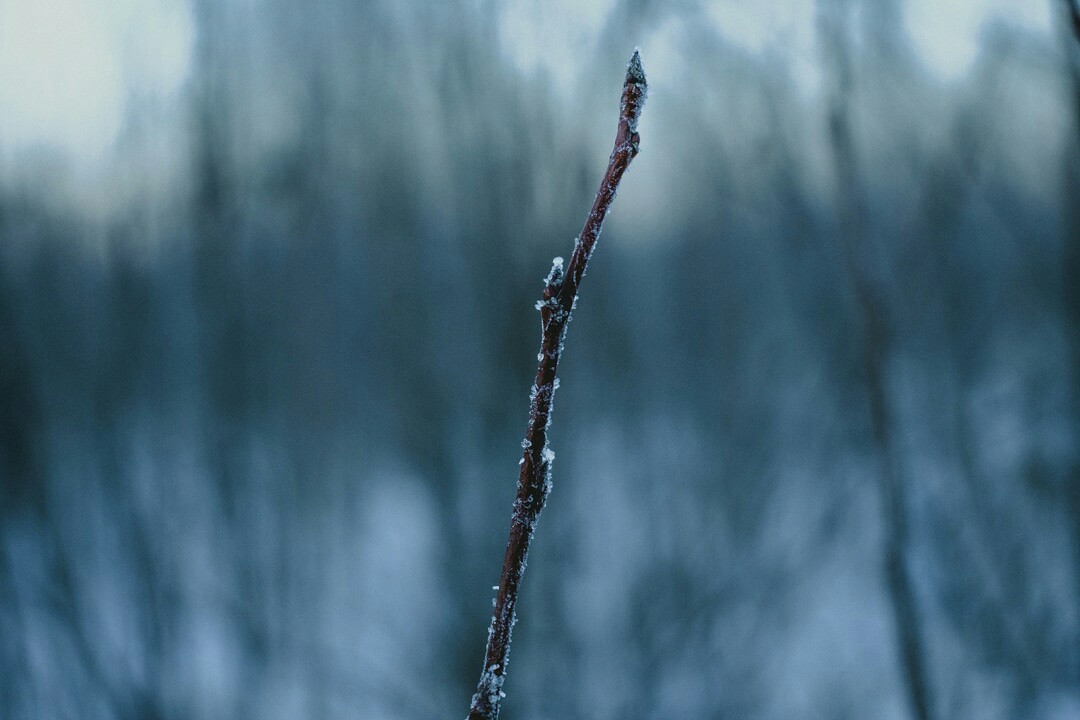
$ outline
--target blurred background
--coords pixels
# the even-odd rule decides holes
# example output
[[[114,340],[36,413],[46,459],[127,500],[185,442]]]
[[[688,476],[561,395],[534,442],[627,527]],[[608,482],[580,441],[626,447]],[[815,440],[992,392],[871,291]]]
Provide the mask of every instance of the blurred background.
[[[553,255],[569,255],[612,147],[625,62],[639,45],[650,84],[638,156],[622,185],[570,327],[553,427],[554,490],[533,545],[506,689],[504,718],[825,718],[1072,720],[1080,717],[1080,47],[1063,0],[712,0],[442,0],[189,0],[0,0],[0,718],[463,718],[479,675],[493,586],[499,576],[540,330],[534,306]]]

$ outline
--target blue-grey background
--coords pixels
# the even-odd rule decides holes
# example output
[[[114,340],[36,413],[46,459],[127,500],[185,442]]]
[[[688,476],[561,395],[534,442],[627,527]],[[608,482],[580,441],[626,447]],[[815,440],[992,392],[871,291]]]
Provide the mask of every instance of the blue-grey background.
[[[0,0],[0,719],[462,718],[479,674],[492,593],[502,558],[539,335],[536,301],[553,255],[569,255],[611,148],[625,60],[638,45],[652,86],[641,127],[642,143],[596,251],[568,338],[553,426],[554,492],[540,523],[519,608],[504,718],[914,719],[899,637],[916,637],[934,719],[1073,720],[1080,717],[1080,49],[1060,0],[780,0],[413,1],[369,0]],[[888,548],[900,547],[914,621],[898,624],[896,586],[886,573]]]

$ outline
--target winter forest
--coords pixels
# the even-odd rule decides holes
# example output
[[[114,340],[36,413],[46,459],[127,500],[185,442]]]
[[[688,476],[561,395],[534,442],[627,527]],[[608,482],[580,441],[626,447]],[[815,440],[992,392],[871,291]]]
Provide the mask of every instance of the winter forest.
[[[485,635],[507,538],[540,335],[537,304],[553,257],[570,255],[612,148],[627,57],[639,46],[649,85],[638,156],[622,181],[570,322],[550,434],[554,485],[530,549],[502,702],[503,720],[725,718],[744,720],[1075,720],[1080,717],[1080,8],[1074,0],[549,0],[186,0],[3,0],[0,4],[0,718],[13,720],[420,719],[465,717],[483,667]]]

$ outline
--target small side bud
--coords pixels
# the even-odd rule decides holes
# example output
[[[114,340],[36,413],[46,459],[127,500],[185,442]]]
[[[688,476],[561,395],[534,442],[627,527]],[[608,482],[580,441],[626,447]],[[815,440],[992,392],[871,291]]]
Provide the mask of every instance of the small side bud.
[[[552,267],[544,281],[545,283],[545,291],[551,288],[557,289],[561,286],[564,275],[564,259],[561,257],[554,257]]]
[[[564,261],[562,257],[555,257],[550,271],[544,281],[545,285],[542,296],[542,300],[538,302],[536,307],[541,311],[542,323],[546,326],[551,319],[554,313],[562,311],[559,305],[559,294],[565,278]]]

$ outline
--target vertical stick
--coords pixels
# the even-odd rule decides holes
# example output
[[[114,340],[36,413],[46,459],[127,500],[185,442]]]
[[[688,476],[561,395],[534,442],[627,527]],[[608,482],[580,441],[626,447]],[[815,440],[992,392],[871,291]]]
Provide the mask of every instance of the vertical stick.
[[[542,320],[542,339],[535,379],[532,389],[530,411],[510,529],[495,606],[489,631],[483,670],[470,707],[469,720],[497,720],[499,713],[510,648],[512,628],[516,621],[516,603],[534,530],[551,488],[551,466],[554,456],[547,443],[554,393],[558,386],[556,375],[567,327],[576,303],[578,289],[622,176],[639,150],[638,122],[648,88],[638,53],[636,49],[629,63],[623,88],[617,135],[607,169],[591,209],[565,270],[561,256],[556,258],[545,282],[542,298],[537,304]]]

